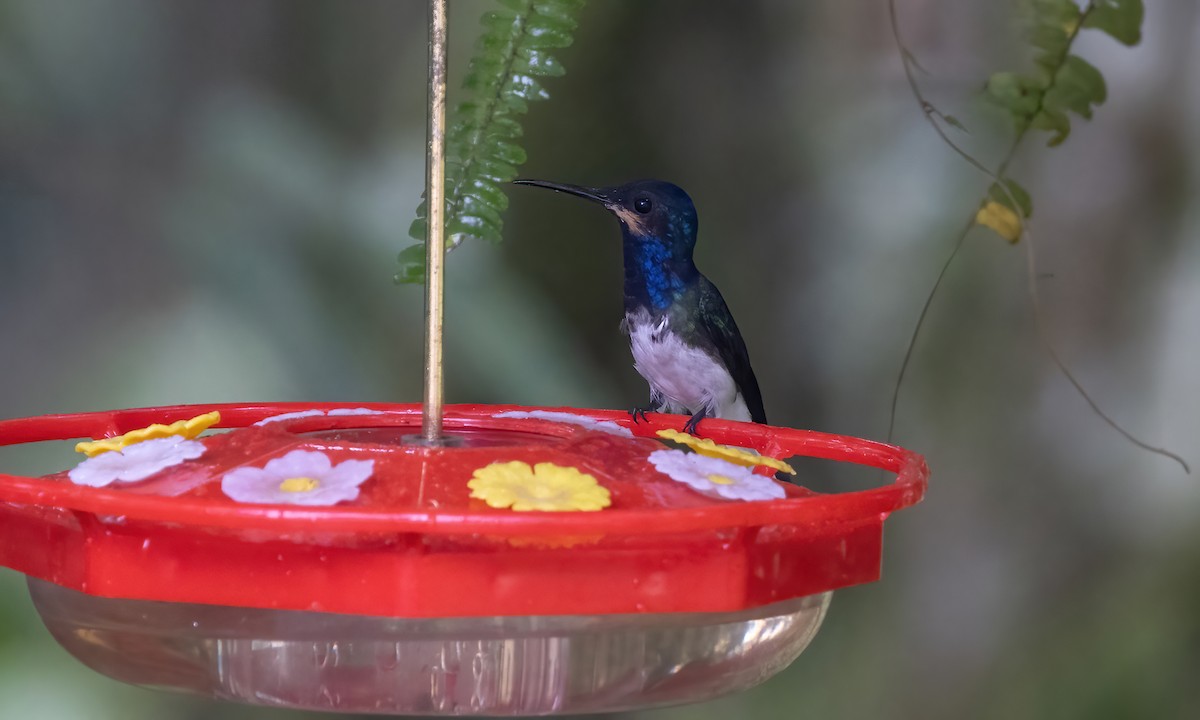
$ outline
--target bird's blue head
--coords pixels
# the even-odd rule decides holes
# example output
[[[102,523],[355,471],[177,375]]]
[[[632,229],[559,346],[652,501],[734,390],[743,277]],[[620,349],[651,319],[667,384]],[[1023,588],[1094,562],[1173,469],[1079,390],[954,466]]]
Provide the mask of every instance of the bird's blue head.
[[[622,229],[625,265],[625,285],[627,301],[647,304],[661,311],[698,276],[693,260],[698,226],[697,214],[691,199],[683,189],[671,183],[658,180],[640,180],[617,186],[594,188],[525,179],[518,179],[513,183],[545,188],[581,197],[602,205],[617,217]]]
[[[584,198],[602,205],[616,216],[620,222],[625,240],[666,242],[673,246],[674,250],[690,258],[695,244],[697,229],[697,215],[692,200],[683,189],[671,183],[658,180],[640,180],[617,186],[594,188],[519,178],[514,183],[550,189]]]

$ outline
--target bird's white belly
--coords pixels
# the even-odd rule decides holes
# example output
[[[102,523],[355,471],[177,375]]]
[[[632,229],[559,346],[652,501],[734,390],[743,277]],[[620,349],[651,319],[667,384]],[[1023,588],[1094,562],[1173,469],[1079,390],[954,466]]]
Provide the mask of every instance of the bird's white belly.
[[[656,323],[644,318],[630,318],[626,322],[635,369],[649,384],[652,392],[662,399],[664,411],[691,414],[704,411],[710,416],[735,420],[751,421],[750,414],[733,378],[720,362],[702,350],[688,345],[669,329],[665,318]]]

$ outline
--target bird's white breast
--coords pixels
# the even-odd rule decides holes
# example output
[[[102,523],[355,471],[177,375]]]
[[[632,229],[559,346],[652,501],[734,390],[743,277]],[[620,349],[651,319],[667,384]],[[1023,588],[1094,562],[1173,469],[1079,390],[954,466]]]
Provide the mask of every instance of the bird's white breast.
[[[652,393],[661,397],[664,411],[691,414],[704,411],[710,416],[728,419],[750,421],[751,416],[733,378],[720,361],[701,349],[687,344],[670,327],[667,315],[656,319],[644,312],[626,316],[624,326],[629,336],[635,369],[650,385]]]

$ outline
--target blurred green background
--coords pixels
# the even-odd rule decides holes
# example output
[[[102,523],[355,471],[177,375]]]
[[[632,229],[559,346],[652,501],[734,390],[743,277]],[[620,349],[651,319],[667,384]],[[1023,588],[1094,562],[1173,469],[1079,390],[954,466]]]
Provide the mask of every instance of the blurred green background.
[[[0,417],[188,402],[269,400],[412,401],[420,399],[421,290],[390,283],[423,182],[425,3],[409,0],[0,0]],[[640,718],[1200,718],[1200,480],[1123,442],[1089,412],[1039,347],[1026,295],[1023,250],[975,230],[931,311],[902,398],[897,441],[927,455],[934,474],[927,502],[889,521],[883,582],[837,593],[824,630],[790,670],[755,690],[709,704],[635,714]],[[908,93],[881,3],[602,1],[586,8],[575,45],[561,55],[569,71],[527,118],[527,176],[601,186],[644,176],[673,180],[691,192],[702,220],[697,262],[722,289],[745,334],[773,423],[882,438],[893,379],[918,310],[963,219],[988,183],[937,142]],[[1064,355],[1104,407],[1134,430],[1200,464],[1200,202],[1200,7],[1190,2],[1150,2],[1141,46],[1128,50],[1100,33],[1085,33],[1076,48],[1107,76],[1111,99],[1055,151],[1030,141],[1012,171],[1034,193],[1042,301]],[[621,312],[619,236],[614,222],[596,208],[538,191],[513,189],[503,246],[467,246],[449,258],[448,401],[629,408],[646,395],[616,326]],[[60,651],[33,615],[20,575],[0,570],[0,718],[296,720],[328,716],[256,709],[126,687],[92,674]],[[931,99],[973,128],[965,141],[994,159],[1007,129],[975,98],[991,71],[1021,68],[1022,43],[1010,2],[901,0],[902,22]],[[485,2],[455,1],[451,12],[453,81],[459,79]],[[0,450],[6,472],[46,472],[70,461],[60,450]],[[852,471],[812,467],[822,484],[862,482]]]

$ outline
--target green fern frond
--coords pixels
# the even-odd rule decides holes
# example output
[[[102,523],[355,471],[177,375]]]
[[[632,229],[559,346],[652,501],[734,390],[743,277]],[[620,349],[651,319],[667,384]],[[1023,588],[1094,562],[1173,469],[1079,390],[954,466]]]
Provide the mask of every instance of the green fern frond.
[[[454,249],[468,238],[498,242],[502,235],[502,214],[509,204],[501,184],[513,180],[527,156],[519,141],[522,135],[520,117],[528,111],[528,102],[549,99],[541,78],[562,76],[566,69],[551,53],[572,44],[577,14],[585,0],[496,0],[504,9],[488,12],[480,20],[484,30],[477,44],[477,53],[469,63],[463,85],[471,97],[454,109],[447,137],[446,198],[447,250]],[[421,242],[405,249],[399,256],[401,268],[395,279],[403,283],[423,283],[425,274],[426,202],[422,200],[408,234]]]

